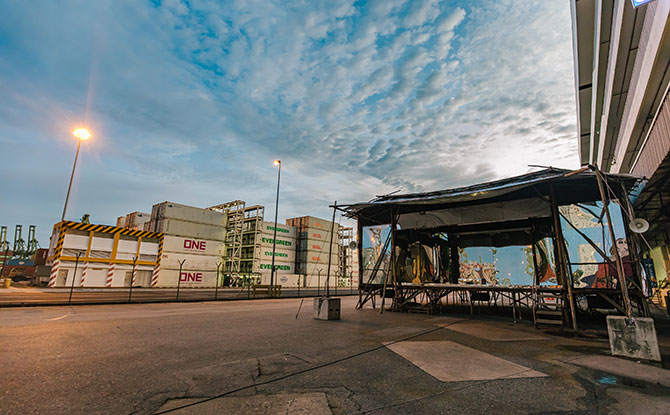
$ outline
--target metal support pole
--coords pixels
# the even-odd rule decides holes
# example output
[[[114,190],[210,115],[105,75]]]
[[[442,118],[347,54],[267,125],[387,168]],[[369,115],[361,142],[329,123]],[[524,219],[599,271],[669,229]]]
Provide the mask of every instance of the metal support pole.
[[[593,168],[595,172],[599,190],[606,216],[608,224],[608,229],[611,237],[611,241],[615,257],[617,275],[622,294],[626,316],[629,320],[631,318],[632,314],[630,301],[628,293],[628,285],[623,270],[622,261],[616,245],[616,236],[615,236],[608,204],[608,200],[605,193],[602,182],[604,180],[600,171],[595,165]]]
[[[179,266],[178,285],[177,289],[176,300],[178,303],[179,299],[180,287],[181,279],[183,264],[185,263],[186,259],[183,260],[179,261],[178,260]]]
[[[215,290],[215,300],[219,299],[218,298],[219,279],[219,270],[222,264],[222,262],[218,262],[217,265],[216,283]]]
[[[65,221],[66,212],[67,208],[72,185],[76,167],[79,151],[80,151],[81,139],[79,139],[78,142],[77,148],[72,171],[67,192],[63,211],[61,221]]]
[[[136,271],[136,268],[137,256],[133,257],[133,265],[131,279],[129,292],[128,303],[130,303],[131,302],[132,292],[134,284]]]
[[[331,224],[330,235],[329,252],[327,272],[326,283],[326,297],[329,297],[330,290],[329,289],[330,272],[331,268],[332,256],[332,247],[335,219],[337,207],[337,201],[335,201],[333,207],[333,214]]]
[[[276,245],[277,229],[278,207],[280,187],[280,182],[281,162],[278,162],[277,190],[276,197],[275,215],[274,222],[274,228],[273,245],[271,265],[271,270],[270,289],[271,297],[274,297],[274,286],[275,264],[275,253]]]
[[[563,238],[562,229],[560,222],[560,218],[557,201],[555,195],[555,190],[553,184],[550,189],[552,215],[554,220],[555,241],[557,245],[557,256],[556,261],[560,268],[559,275],[563,276],[561,283],[562,284],[567,287],[570,315],[572,322],[572,327],[574,331],[578,330],[573,290],[573,286],[572,277],[566,264],[567,256],[565,253],[565,243]]]
[[[81,252],[77,252],[76,259],[74,271],[72,279],[71,289],[69,295],[68,305],[71,305],[71,301],[73,293],[74,284],[76,277],[77,268],[79,259],[81,255]]]

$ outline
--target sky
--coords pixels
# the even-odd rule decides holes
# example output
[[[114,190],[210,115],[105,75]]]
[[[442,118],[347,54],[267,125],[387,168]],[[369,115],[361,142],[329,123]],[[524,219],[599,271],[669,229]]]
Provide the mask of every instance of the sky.
[[[266,220],[273,220],[277,172],[272,160],[282,159],[279,220],[304,215],[330,218],[329,204],[361,202],[393,191],[412,192],[450,188],[525,173],[534,165],[578,168],[570,14],[568,2],[511,0],[251,1],[36,0],[0,0],[0,184],[0,225],[8,226],[11,238],[15,224],[37,225],[39,242],[46,247],[53,224],[60,219],[76,147],[72,132],[78,126],[88,126],[93,137],[82,145],[67,216],[72,221],[89,212],[92,223],[114,224],[117,216],[136,211],[150,212],[153,204],[168,201],[203,207],[238,199],[266,206]]]

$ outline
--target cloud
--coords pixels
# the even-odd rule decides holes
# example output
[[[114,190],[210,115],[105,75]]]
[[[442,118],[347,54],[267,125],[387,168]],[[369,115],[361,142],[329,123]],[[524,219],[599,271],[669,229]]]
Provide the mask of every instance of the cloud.
[[[59,218],[61,197],[73,156],[72,125],[88,123],[95,135],[83,154],[72,218],[88,212],[105,223],[130,210],[148,210],[152,203],[169,200],[203,207],[239,198],[272,207],[276,174],[270,161],[282,158],[282,218],[303,215],[328,216],[331,201],[352,202],[395,190],[416,191],[458,186],[525,172],[528,164],[577,165],[569,8],[560,2],[544,2],[530,6],[522,0],[476,2],[400,1],[293,3],[253,1],[223,3],[209,0],[145,2],[87,2],[68,0],[57,6],[47,1],[38,6],[11,2],[0,16],[0,91],[6,102],[0,109],[0,138],[7,161],[0,166],[4,178],[31,165],[34,173],[13,179],[7,192],[32,192],[18,201],[0,202],[1,216],[16,223],[34,219],[44,231]]]

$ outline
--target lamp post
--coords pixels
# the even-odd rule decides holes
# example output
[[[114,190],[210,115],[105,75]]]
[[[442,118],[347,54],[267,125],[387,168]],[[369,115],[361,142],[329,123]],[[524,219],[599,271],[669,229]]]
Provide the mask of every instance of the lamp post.
[[[77,268],[79,259],[82,254],[81,252],[78,252],[76,256],[75,266],[72,280],[70,292],[69,294],[68,305],[71,305],[71,301],[76,277]]]
[[[86,128],[80,128],[73,131],[73,135],[78,139],[78,143],[74,161],[73,167],[66,197],[63,211],[61,221],[64,221],[68,204],[70,194],[78,157],[79,152],[82,141],[89,139],[91,134]]]
[[[278,202],[279,200],[280,183],[281,161],[279,160],[275,160],[274,165],[278,166],[277,187],[275,212],[274,225],[273,248],[272,252],[271,269],[270,289],[271,297],[275,297],[274,286],[275,262],[276,239],[277,233]]]

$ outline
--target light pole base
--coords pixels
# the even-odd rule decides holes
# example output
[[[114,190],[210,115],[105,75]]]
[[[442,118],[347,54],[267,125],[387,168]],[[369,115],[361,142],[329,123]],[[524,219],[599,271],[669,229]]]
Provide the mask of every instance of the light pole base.
[[[341,303],[340,298],[320,297],[315,297],[314,300],[314,319],[325,320],[340,320],[340,313]]]

